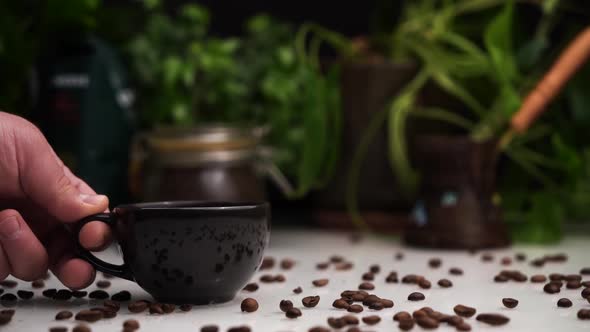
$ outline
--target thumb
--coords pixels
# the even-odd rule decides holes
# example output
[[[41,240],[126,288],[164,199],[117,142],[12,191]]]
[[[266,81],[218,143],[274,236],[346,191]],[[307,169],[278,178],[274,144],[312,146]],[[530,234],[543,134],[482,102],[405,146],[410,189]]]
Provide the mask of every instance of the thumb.
[[[59,220],[65,222],[70,222],[78,220],[92,214],[99,213],[108,208],[108,198],[103,195],[97,195],[90,191],[81,189],[82,181],[70,175],[71,174],[54,152],[41,132],[33,125],[24,120],[25,124],[22,128],[15,128],[14,133],[19,179],[22,191],[32,200]]]

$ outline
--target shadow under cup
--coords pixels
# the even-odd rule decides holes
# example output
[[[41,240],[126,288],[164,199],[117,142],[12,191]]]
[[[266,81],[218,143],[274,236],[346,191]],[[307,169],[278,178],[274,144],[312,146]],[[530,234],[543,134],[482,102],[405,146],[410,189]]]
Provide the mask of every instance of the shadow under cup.
[[[80,255],[101,271],[133,281],[149,293],[159,302],[174,303],[206,304],[225,302],[233,299],[237,292],[250,280],[262,261],[264,252],[269,240],[270,226],[270,209],[268,203],[245,203],[159,202],[118,206],[112,213],[89,216],[79,223],[80,229],[85,223],[96,220],[103,221],[111,226],[122,250],[124,264],[119,266],[104,262],[84,249],[80,249]]]

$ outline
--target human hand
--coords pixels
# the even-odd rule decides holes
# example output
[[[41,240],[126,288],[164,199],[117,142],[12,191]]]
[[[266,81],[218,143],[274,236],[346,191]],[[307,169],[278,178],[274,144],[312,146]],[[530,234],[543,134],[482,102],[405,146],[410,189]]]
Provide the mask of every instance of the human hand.
[[[0,112],[0,280],[4,279],[10,274],[17,278],[28,281],[37,279],[44,275],[48,268],[68,287],[75,289],[87,287],[94,279],[95,272],[92,266],[83,260],[74,257],[74,240],[64,225],[81,219],[92,214],[103,212],[108,209],[108,198],[103,195],[98,195],[85,183],[74,175],[57,156],[40,131],[31,123],[19,117]],[[111,236],[108,226],[99,222],[86,224],[80,233],[80,243],[89,250],[100,250],[107,246]]]

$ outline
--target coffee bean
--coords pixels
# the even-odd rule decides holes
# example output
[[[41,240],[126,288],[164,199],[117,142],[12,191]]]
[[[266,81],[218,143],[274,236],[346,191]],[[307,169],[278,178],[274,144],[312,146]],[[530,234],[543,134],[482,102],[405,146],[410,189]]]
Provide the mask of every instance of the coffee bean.
[[[330,330],[331,329],[320,326],[314,326],[307,331],[310,332],[330,332]]]
[[[440,258],[431,258],[430,260],[429,258],[428,265],[432,268],[439,268],[441,266],[442,262]]]
[[[365,297],[362,302],[363,302],[363,305],[368,306],[369,306],[375,303],[380,301],[381,299],[377,296],[373,294],[366,296]]]
[[[131,300],[131,293],[128,291],[124,290],[114,294],[111,296],[111,300],[121,302],[126,302]]]
[[[34,295],[35,294],[31,291],[19,290],[17,292],[18,297],[25,300],[31,299]]]
[[[275,259],[272,257],[264,257],[261,263],[259,270],[262,270],[271,269],[274,267],[275,263]]]
[[[245,291],[250,292],[254,292],[258,290],[259,288],[258,284],[254,282],[253,283],[249,283],[242,289]],[[275,278],[270,277],[273,279]]]
[[[406,311],[400,311],[393,316],[393,320],[395,321],[399,321],[403,320],[412,319],[412,316]]]
[[[580,309],[577,313],[577,317],[582,320],[586,320],[590,319],[590,309]]]
[[[375,264],[374,264],[369,267],[369,271],[374,274],[375,274],[379,273],[381,269],[379,265]]]
[[[1,286],[5,288],[14,288],[18,285],[17,281],[11,280],[2,280],[4,281],[0,281],[0,286]]]
[[[338,271],[346,271],[350,270],[355,266],[350,262],[342,262],[335,265],[335,269]]]
[[[243,325],[241,326],[231,327],[226,331],[231,332],[249,332],[251,331],[250,327]]]
[[[3,301],[9,302],[13,302],[17,301],[17,296],[11,293],[6,293],[1,296],[0,295],[0,300]]]
[[[87,291],[74,290],[73,292],[72,290],[72,296],[76,298],[81,298],[85,297],[88,293]]]
[[[216,325],[206,325],[202,327],[201,326],[200,332],[217,332],[219,331],[219,327]]]
[[[329,267],[329,263],[324,262],[316,264],[316,269],[320,270],[324,270],[328,268]]]
[[[108,279],[112,279],[116,277],[108,273],[103,272],[102,274],[103,278]]]
[[[506,276],[500,275],[496,275],[494,278],[494,282],[500,283],[507,282],[509,280]]]
[[[330,262],[335,263],[340,263],[344,261],[344,258],[342,256],[336,255],[334,255],[330,257]]]
[[[541,258],[536,258],[538,259],[535,259],[530,262],[531,266],[537,267],[541,267],[544,266],[545,262],[545,260]]]
[[[120,305],[118,302],[111,300],[106,300],[103,302],[103,306],[111,309],[114,311],[118,312],[120,309]]]
[[[581,296],[585,299],[586,299],[590,298],[590,288],[586,288],[581,291]]]
[[[418,276],[414,274],[409,274],[405,276],[404,276],[401,281],[402,283],[411,284],[416,284],[421,278]]]
[[[333,307],[337,308],[338,309],[347,309],[350,305],[348,302],[342,299],[338,299],[333,302]]]
[[[75,315],[75,319],[78,320],[90,322],[95,322],[103,318],[103,313],[102,311],[94,310],[81,310]]]
[[[558,254],[550,255],[545,255],[544,257],[545,261],[560,263],[566,262],[568,259],[568,258],[567,254],[563,253],[556,253]]]
[[[502,265],[508,265],[512,264],[512,259],[509,257],[503,257],[500,262],[501,262]]]
[[[431,282],[425,279],[423,279],[418,282],[419,287],[423,289],[430,289],[431,287]]]
[[[6,313],[0,313],[0,326],[8,324],[12,319],[13,315]]]
[[[453,286],[452,282],[450,280],[446,279],[440,279],[437,283],[440,287],[444,288],[448,288]]]
[[[397,283],[398,281],[398,277],[397,272],[393,271],[391,271],[388,275],[385,280],[386,283]]]
[[[370,272],[367,272],[362,275],[362,280],[369,281],[373,281],[374,279],[374,274]]]
[[[439,321],[444,322],[445,322],[452,326],[457,326],[464,322],[463,318],[457,315],[448,315]]]
[[[483,313],[476,316],[476,320],[480,321],[487,324],[495,326],[502,325],[508,323],[510,319],[509,318],[505,316],[500,314],[487,313]]]
[[[514,308],[518,305],[519,301],[513,298],[503,298],[502,301],[503,305],[508,308]]]
[[[161,303],[162,309],[166,315],[167,314],[174,312],[175,308],[176,310],[176,305],[174,304],[167,303],[163,303],[162,305]]]
[[[107,318],[107,319],[116,317],[117,316],[117,312],[113,309],[109,307],[95,307],[90,309],[90,310],[102,312],[103,318]]]
[[[388,299],[381,299],[380,302],[384,308],[390,308],[394,306],[394,302],[392,300]]]
[[[369,315],[371,316],[366,316],[362,318],[362,320],[365,324],[370,325],[375,325],[381,321],[381,319],[379,316],[375,315]]]
[[[179,307],[180,310],[184,312],[187,312],[192,310],[192,305],[190,304],[188,304],[184,303],[186,304],[181,304]]]
[[[471,331],[471,327],[468,323],[464,322],[460,323],[461,324],[456,325],[456,329],[459,331]]]
[[[283,270],[291,270],[295,264],[295,262],[293,259],[285,258],[286,259],[282,259],[280,265]]]
[[[149,304],[145,301],[139,300],[141,301],[136,301],[129,304],[128,306],[128,310],[133,313],[140,313],[144,311],[148,308]]]
[[[129,319],[125,321],[124,320],[123,327],[126,329],[136,330],[140,328],[140,325],[138,321],[134,319]]]
[[[353,315],[348,314],[343,316],[342,319],[346,324],[347,325],[358,325],[359,323],[359,322],[358,318]]]
[[[549,280],[554,281],[560,281],[565,279],[563,278],[565,278],[563,274],[556,273],[553,273],[549,274]]]
[[[582,281],[581,283],[582,287],[589,288],[590,286],[590,280],[586,280],[588,281]]]
[[[328,325],[333,328],[336,329],[340,329],[347,325],[346,324],[345,321],[340,318],[329,317],[327,320]]]
[[[58,312],[55,317],[56,320],[63,320],[68,319],[74,316],[72,312],[67,310],[63,310],[63,311]]]
[[[1,311],[0,309],[0,314],[4,314],[12,316],[10,317],[14,316],[14,315],[16,311],[13,309],[2,309]]]
[[[259,280],[264,283],[270,283],[275,281],[275,277],[274,275],[266,274],[264,275],[262,275]]]
[[[582,275],[590,275],[590,267],[585,267],[581,269],[579,273]]]
[[[111,282],[107,280],[101,280],[95,283],[98,288],[107,288],[111,286]]]
[[[425,295],[419,292],[414,292],[410,294],[409,293],[408,300],[411,301],[421,301],[425,299]]]
[[[394,257],[395,257],[396,260],[403,260],[404,256],[404,253],[400,252],[397,252]]]
[[[88,296],[88,297],[92,299],[96,299],[103,300],[109,298],[109,294],[106,291],[102,290],[95,290],[91,292],[90,292]]]
[[[90,327],[86,325],[82,324],[75,326],[72,330],[72,332],[90,332],[92,331]]]
[[[453,309],[456,314],[462,317],[470,318],[471,317],[476,313],[476,309],[475,308],[459,304],[460,305],[456,305]]]
[[[68,330],[68,328],[67,327],[59,326],[57,327],[51,327],[49,328],[49,332],[67,332]]]
[[[414,321],[411,317],[410,319],[402,320],[399,321],[398,327],[400,330],[407,331],[413,329],[414,325]]]
[[[312,281],[312,284],[317,287],[321,287],[326,286],[329,282],[329,280],[327,279],[317,279]]]
[[[39,288],[44,288],[45,286],[45,284],[43,280],[39,279],[40,280],[36,280],[31,283],[31,287],[34,288],[38,289]]]
[[[449,269],[449,273],[452,275],[463,275],[463,270],[459,268],[455,267]]]
[[[66,301],[72,298],[72,293],[70,290],[66,289],[61,289],[57,291],[53,297],[53,299],[57,300]]]
[[[298,288],[293,289],[293,291],[295,294],[299,294],[302,293],[302,288],[300,287],[296,287]]]
[[[361,290],[373,290],[375,287],[372,283],[368,282],[364,282],[360,284],[358,288]]]
[[[364,301],[367,296],[368,296],[367,294],[359,293],[354,293],[356,294],[352,295],[352,300],[356,302],[360,302]]]
[[[247,312],[249,313],[257,311],[259,307],[258,303],[255,299],[251,298],[247,298],[243,300],[241,304],[241,311],[243,312]]]
[[[302,303],[305,307],[309,308],[317,306],[320,300],[320,297],[318,296],[307,296],[302,299]]]
[[[568,308],[572,306],[572,301],[567,298],[560,298],[557,303],[557,306],[560,307],[564,308]]]
[[[576,281],[581,282],[582,278],[582,276],[578,274],[569,274],[564,276],[564,280],[569,282],[570,281]]]
[[[541,283],[546,282],[547,278],[543,275],[539,274],[535,275],[533,275],[530,279],[531,282],[536,283]]]
[[[149,305],[149,313],[155,315],[160,315],[164,314],[164,311],[161,304],[157,303],[154,303]]]
[[[376,302],[374,303],[373,303],[369,305],[369,309],[376,310],[382,310],[384,307],[382,303],[380,302]]]
[[[549,284],[552,284],[556,286],[561,289],[563,286],[564,285],[562,281],[549,281]]]
[[[568,281],[566,285],[566,288],[571,289],[577,289],[582,287],[581,282],[576,280],[570,280],[572,281]]]
[[[551,283],[547,283],[544,287],[543,289],[545,293],[552,294],[558,293],[560,292],[560,288],[557,284]]]
[[[489,253],[486,253],[481,256],[481,260],[484,262],[489,262],[493,261],[494,257],[493,255]]]
[[[286,317],[292,319],[298,318],[298,317],[302,316],[302,313],[300,309],[293,307],[292,307],[285,312]]]
[[[284,312],[286,312],[291,308],[293,308],[293,303],[289,300],[281,300],[279,306],[280,310]]]
[[[526,260],[526,255],[523,253],[516,253],[515,255],[515,259],[520,262],[522,262]]]
[[[435,329],[439,327],[439,323],[436,319],[426,316],[422,317],[420,317],[416,318],[416,323],[421,327],[425,329]]]
[[[363,311],[363,307],[362,306],[357,304],[352,304],[354,305],[350,305],[347,310],[348,312],[359,313]]]

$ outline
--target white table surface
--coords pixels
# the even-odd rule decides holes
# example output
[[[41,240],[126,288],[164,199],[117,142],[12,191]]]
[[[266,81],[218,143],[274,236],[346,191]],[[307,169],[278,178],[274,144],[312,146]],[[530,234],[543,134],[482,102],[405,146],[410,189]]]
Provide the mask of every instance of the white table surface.
[[[562,289],[561,294],[547,295],[542,290],[543,284],[509,282],[500,284],[492,281],[494,275],[502,269],[518,269],[529,275],[540,273],[578,273],[581,267],[590,266],[590,237],[569,237],[557,246],[520,246],[509,249],[491,251],[496,258],[492,263],[481,262],[481,253],[431,251],[404,248],[396,238],[365,236],[361,242],[352,245],[347,234],[317,231],[285,230],[273,230],[267,255],[278,259],[293,258],[297,263],[291,271],[281,271],[278,264],[272,270],[258,271],[254,277],[255,282],[263,273],[283,273],[286,277],[286,283],[260,284],[260,289],[253,293],[240,292],[230,303],[197,307],[187,313],[177,311],[168,315],[131,314],[123,307],[116,318],[103,320],[89,324],[93,331],[121,331],[122,321],[131,318],[139,319],[141,326],[140,331],[198,331],[202,325],[217,324],[222,332],[233,326],[249,325],[253,331],[307,331],[310,327],[318,325],[327,326],[326,318],[339,317],[349,313],[332,307],[332,303],[344,289],[356,289],[361,281],[361,276],[371,264],[380,264],[381,270],[374,282],[376,288],[372,293],[394,300],[394,308],[377,311],[365,309],[358,317],[376,314],[383,320],[375,326],[359,325],[364,331],[398,331],[397,325],[391,317],[400,310],[412,311],[427,305],[444,313],[453,314],[452,308],[457,304],[474,306],[479,312],[500,313],[510,317],[510,323],[501,327],[490,327],[471,318],[466,320],[474,331],[590,331],[590,320],[577,320],[576,313],[581,308],[590,309],[590,304],[580,296],[581,289],[573,290]],[[19,300],[12,322],[0,328],[1,331],[47,331],[50,326],[74,326],[78,323],[72,319],[65,321],[55,321],[54,316],[60,310],[66,309],[74,312],[99,305],[102,301],[75,300],[59,303],[43,298],[40,290],[35,290],[35,299],[29,301]],[[415,285],[385,283],[384,279],[390,270],[396,270],[400,278],[409,273],[425,275],[434,286],[428,290],[421,290]],[[315,270],[316,263],[327,260],[334,254],[342,255],[356,265],[351,271]],[[559,252],[567,253],[570,259],[565,263],[549,263],[539,269],[527,263],[533,258]],[[124,280],[112,279],[112,285],[107,291],[112,294],[123,289],[130,290],[134,298],[148,298],[147,294],[134,284]],[[287,319],[279,309],[281,299],[289,299],[302,310],[303,316],[297,319]],[[514,257],[514,252],[524,252],[528,258],[526,263],[514,263],[508,267],[500,265],[500,258],[507,255]],[[245,297],[252,297],[258,300],[260,307],[255,313],[241,313],[240,304]],[[317,307],[308,309],[301,306],[301,298],[318,294],[322,299]],[[521,301],[516,309],[505,309],[500,302],[503,297],[512,297]],[[415,290],[426,294],[426,300],[419,302],[409,302],[406,297]],[[570,298],[574,305],[570,308],[556,308],[556,301],[562,297]],[[440,288],[435,281],[444,277],[453,281],[454,287],[446,289]],[[443,265],[437,269],[428,268],[427,260],[432,257],[440,257]],[[322,288],[312,286],[311,281],[319,278],[330,278],[329,284]],[[453,276],[448,273],[449,267],[461,267],[464,271],[464,276]],[[50,278],[45,288],[62,287],[54,276]],[[394,260],[394,254],[400,251],[406,255],[402,261]],[[116,259],[117,251],[112,250],[101,256]],[[31,289],[29,283],[20,282],[16,289]],[[454,331],[453,327],[442,324],[438,331]],[[298,295],[291,291],[298,286],[303,287],[303,293]],[[416,325],[414,332],[423,330]],[[94,285],[86,290],[97,289]]]

